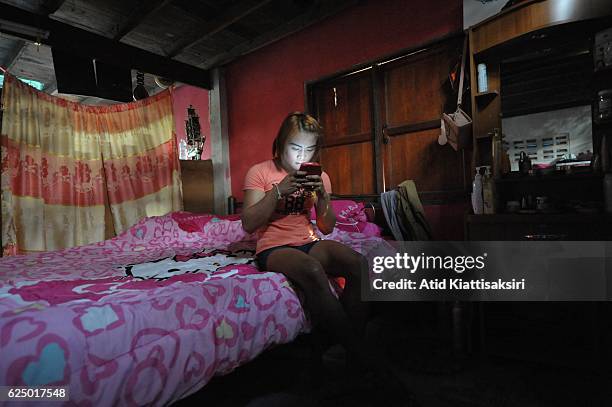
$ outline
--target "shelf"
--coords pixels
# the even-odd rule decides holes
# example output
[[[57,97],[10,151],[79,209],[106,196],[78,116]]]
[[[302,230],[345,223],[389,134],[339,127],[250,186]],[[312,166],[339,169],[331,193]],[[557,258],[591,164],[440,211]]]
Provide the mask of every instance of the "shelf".
[[[604,121],[593,121],[593,123],[595,126],[602,127],[607,127],[612,126],[612,119],[607,119]]]
[[[542,223],[598,223],[603,222],[609,224],[612,220],[611,216],[603,212],[588,214],[584,214],[572,212],[566,213],[557,213],[513,214],[504,213],[502,214],[492,214],[480,215],[470,214],[466,215],[466,221],[471,224],[480,223]]]
[[[481,109],[483,108],[496,98],[499,94],[500,93],[496,90],[490,90],[492,91],[483,92],[475,94],[475,100],[479,108]]]
[[[492,90],[490,91],[476,93],[475,96],[478,100],[480,98],[493,97],[499,95],[499,92],[496,90]]]
[[[612,65],[606,67],[597,69],[593,71],[595,75],[598,75],[602,74],[606,75],[611,73],[612,69]]]
[[[490,133],[478,134],[476,136],[476,140],[480,142],[481,141],[485,140],[489,142],[491,142],[493,137],[493,133],[492,132],[488,132]],[[488,165],[490,165],[489,163]]]
[[[552,174],[542,175],[522,175],[516,172],[513,172],[505,177],[495,180],[496,183],[505,183],[528,182],[536,182],[559,181],[584,180],[595,179],[602,179],[605,174],[589,172],[568,174],[561,172],[557,172]]]

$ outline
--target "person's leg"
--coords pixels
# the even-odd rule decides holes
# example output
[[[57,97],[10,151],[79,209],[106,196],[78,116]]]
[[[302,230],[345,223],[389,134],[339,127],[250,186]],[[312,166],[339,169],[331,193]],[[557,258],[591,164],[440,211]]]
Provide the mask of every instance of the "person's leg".
[[[367,259],[364,256],[347,246],[335,241],[326,240],[319,242],[310,250],[308,254],[317,259],[321,264],[327,274],[333,277],[343,277],[346,282],[343,292],[340,298],[347,314],[351,320],[355,330],[360,336],[364,336],[367,321],[369,314],[369,304],[361,299],[361,285],[362,277],[366,272],[368,265]]]
[[[357,338],[357,351],[347,348],[347,370],[351,381],[373,392],[382,404],[387,404],[395,397],[402,401],[401,405],[407,405],[410,394],[394,372],[395,370],[381,349],[366,346],[364,335],[365,327],[369,312],[369,304],[361,299],[361,284],[362,278],[367,278],[368,263],[366,258],[349,247],[338,242],[325,240],[317,243],[308,253],[311,257],[316,258],[324,268],[327,274],[336,277],[344,277],[346,281],[345,289],[341,297],[342,302],[357,328],[356,331],[362,333]]]
[[[328,278],[323,267],[317,259],[295,248],[283,247],[273,251],[268,255],[266,265],[267,270],[283,274],[304,293],[305,301],[304,308],[309,311],[314,328],[323,330],[329,334],[333,340],[341,344],[350,352],[360,352],[362,348],[361,344],[341,304],[333,295],[330,288]]]
[[[328,276],[320,262],[313,256],[295,248],[283,247],[269,253],[265,269],[283,274],[304,293],[305,299],[304,308],[309,310],[314,329],[319,329],[329,334],[334,342],[340,343],[348,352],[350,365],[349,369],[351,380],[367,388],[383,390],[382,384],[388,385],[398,381],[390,373],[387,365],[375,350],[367,349],[363,340],[356,333],[342,305],[332,293],[329,284]],[[323,242],[319,242],[308,252],[311,253]]]
[[[380,370],[384,362],[381,355],[373,349],[368,349],[365,342],[365,330],[369,312],[369,304],[361,299],[361,280],[368,267],[368,263],[366,258],[349,247],[338,242],[325,240],[319,242],[309,251],[309,255],[317,259],[324,268],[327,274],[334,277],[344,277],[346,282],[344,290],[341,296],[341,301],[351,321],[358,336],[359,349],[357,352],[347,349],[349,357],[349,363],[366,366]],[[354,372],[358,373],[359,369]]]

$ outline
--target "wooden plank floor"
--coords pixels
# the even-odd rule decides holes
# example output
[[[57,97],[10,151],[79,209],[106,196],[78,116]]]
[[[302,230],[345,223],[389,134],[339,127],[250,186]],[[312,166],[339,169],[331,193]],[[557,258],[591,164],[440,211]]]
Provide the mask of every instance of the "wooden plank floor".
[[[380,327],[373,344],[382,347],[398,372],[399,378],[412,393],[411,398],[395,398],[388,393],[385,401],[353,382],[348,381],[341,350],[336,346],[326,353],[322,366],[312,369],[311,359],[312,351],[304,337],[291,344],[280,346],[269,350],[254,360],[226,376],[215,378],[199,392],[175,404],[180,407],[189,405],[242,407],[309,406],[323,407],[332,406],[359,406],[487,407],[612,406],[612,367],[602,371],[540,364],[533,362],[474,355],[460,360],[451,356],[445,343],[433,340],[424,331],[411,335],[400,326]]]

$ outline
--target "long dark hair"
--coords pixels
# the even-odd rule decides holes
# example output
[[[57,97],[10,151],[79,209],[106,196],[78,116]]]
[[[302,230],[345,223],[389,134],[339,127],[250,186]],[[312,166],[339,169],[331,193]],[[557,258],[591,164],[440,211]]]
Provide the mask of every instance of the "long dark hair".
[[[320,151],[323,141],[323,129],[316,119],[310,115],[302,112],[295,112],[290,114],[284,119],[274,140],[272,148],[272,153],[275,163],[279,166],[280,156],[286,145],[289,136],[300,131],[310,133],[316,136],[316,149],[311,161],[319,162],[320,156]]]

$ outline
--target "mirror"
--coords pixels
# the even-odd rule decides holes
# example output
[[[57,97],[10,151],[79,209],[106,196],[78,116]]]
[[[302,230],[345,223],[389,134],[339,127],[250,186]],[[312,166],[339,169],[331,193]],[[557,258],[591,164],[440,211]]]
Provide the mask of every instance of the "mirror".
[[[510,158],[512,171],[518,171],[518,161],[521,151],[525,151],[530,157],[532,164],[554,167],[560,169],[565,166],[589,166],[593,154],[591,105],[586,105],[511,117],[502,119],[502,127]]]
[[[510,158],[512,171],[519,171],[518,160],[522,151],[526,152],[535,168],[548,169],[552,171],[573,167],[590,166],[594,151],[592,106],[594,97],[592,90],[593,66],[592,39],[589,35],[580,35],[576,28],[566,30],[541,30],[532,34],[532,40],[528,47],[503,55],[500,66],[502,128]]]

